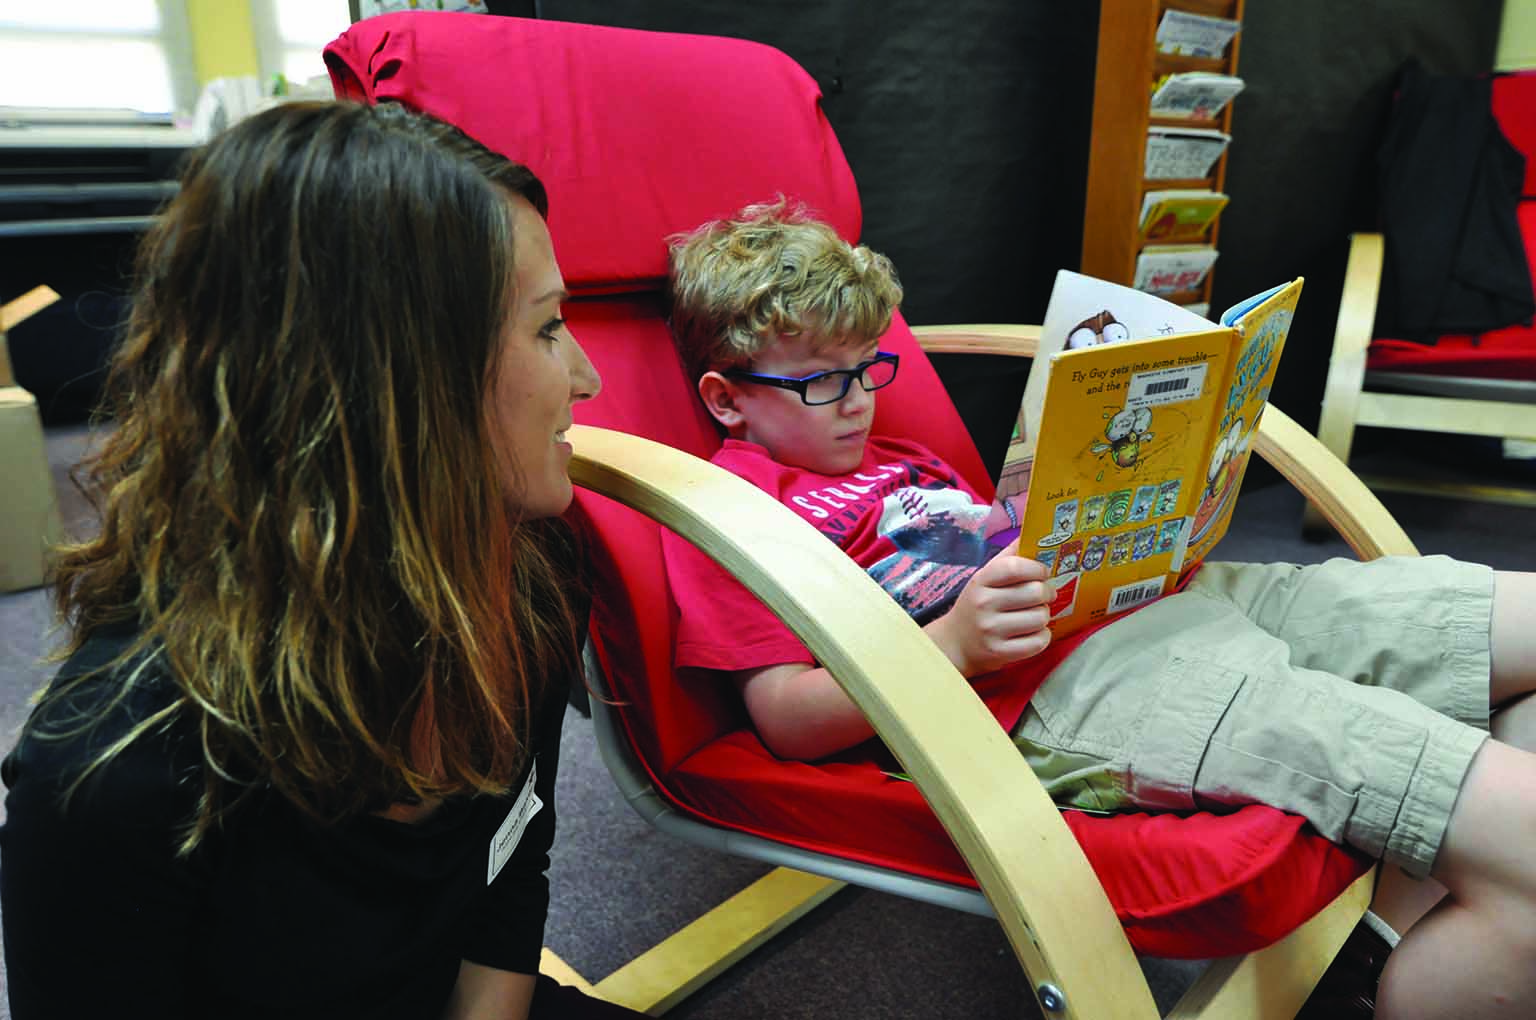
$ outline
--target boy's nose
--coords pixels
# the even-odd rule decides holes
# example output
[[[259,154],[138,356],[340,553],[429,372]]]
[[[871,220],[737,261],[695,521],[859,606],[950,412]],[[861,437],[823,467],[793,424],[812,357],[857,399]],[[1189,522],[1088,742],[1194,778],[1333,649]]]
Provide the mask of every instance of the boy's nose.
[[[873,395],[855,380],[850,386],[847,392],[839,403],[840,414],[849,415],[861,414],[873,400]]]

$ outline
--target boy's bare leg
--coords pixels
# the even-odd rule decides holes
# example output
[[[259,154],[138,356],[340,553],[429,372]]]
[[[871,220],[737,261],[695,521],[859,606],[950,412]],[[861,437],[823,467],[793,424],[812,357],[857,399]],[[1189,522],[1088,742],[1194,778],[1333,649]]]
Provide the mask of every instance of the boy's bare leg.
[[[1490,636],[1492,657],[1490,701],[1493,706],[1501,706],[1536,689],[1536,573],[1499,571],[1495,573],[1492,631]]]
[[[1461,790],[1432,874],[1450,890],[1450,896],[1412,927],[1389,958],[1379,989],[1376,1017],[1391,1020],[1454,1018],[1458,1020],[1528,1017],[1536,994],[1536,815],[1536,755],[1490,739],[1477,754]]]
[[[1414,879],[1395,866],[1383,865],[1370,909],[1401,936],[1446,895],[1446,888],[1432,878]],[[1536,751],[1536,696],[1524,695],[1492,716],[1491,725],[1493,736],[1502,742],[1527,751]]]
[[[1536,753],[1536,699],[1528,696],[1536,687],[1536,573],[1496,572],[1491,642],[1490,706],[1496,710],[1491,719],[1491,731],[1498,741]],[[1432,879],[1415,880],[1394,866],[1384,865],[1370,909],[1400,935],[1405,932],[1445,896],[1445,887]]]
[[[1432,878],[1414,879],[1397,867],[1382,863],[1370,910],[1400,936],[1406,932],[1446,895],[1446,888]]]

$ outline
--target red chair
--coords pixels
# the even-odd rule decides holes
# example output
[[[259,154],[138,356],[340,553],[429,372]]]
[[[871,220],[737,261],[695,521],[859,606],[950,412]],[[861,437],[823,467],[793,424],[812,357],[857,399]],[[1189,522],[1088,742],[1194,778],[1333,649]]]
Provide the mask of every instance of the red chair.
[[[1381,233],[1353,234],[1317,434],[1319,439],[1340,459],[1348,462],[1357,426],[1366,426],[1536,441],[1536,325],[1513,325],[1476,335],[1448,334],[1428,345],[1375,332],[1386,240]],[[1491,82],[1492,112],[1507,140],[1526,157],[1526,172],[1517,217],[1536,288],[1536,70],[1495,75]],[[1420,479],[1370,476],[1365,479],[1374,490],[1456,495],[1467,498],[1536,506],[1536,491],[1512,485],[1433,483]],[[1309,511],[1307,528],[1316,531],[1321,522]],[[1455,205],[1459,197],[1446,195],[1447,205]]]
[[[615,704],[593,706],[604,755],[626,795],[657,826],[725,850],[998,916],[1050,1017],[1154,1017],[1157,1012],[1132,952],[1224,959],[1186,996],[1182,1016],[1292,1015],[1363,910],[1371,889],[1370,863],[1326,843],[1298,818],[1255,806],[1226,815],[1093,817],[1054,809],[996,721],[1023,707],[982,684],[985,703],[873,581],[809,526],[752,486],[702,462],[720,443],[670,345],[661,297],[667,236],[779,192],[806,203],[853,240],[862,215],[852,174],[821,111],[816,83],[781,52],[746,41],[516,19],[400,14],[362,20],[326,50],[337,94],[369,101],[397,101],[437,114],[533,168],[549,187],[555,248],[573,298],[565,314],[606,381],[602,397],[579,408],[573,474],[596,573],[591,652]],[[915,782],[887,777],[884,757],[867,748],[818,765],[777,761],[750,731],[735,692],[672,673],[673,616],[659,545],[660,526],[675,529],[725,565],[781,615],[845,686]],[[1265,416],[1259,449],[1324,505],[1367,556],[1413,548],[1366,490],[1274,408]],[[902,353],[903,380],[882,394],[877,429],[920,437],[985,493],[992,489],[979,457],[914,334],[899,317],[881,346]],[[1031,330],[939,326],[920,331],[931,349],[1032,352]],[[662,1010],[679,996],[626,969],[596,985],[599,992],[641,1009]],[[759,884],[792,915],[836,886],[777,871]]]

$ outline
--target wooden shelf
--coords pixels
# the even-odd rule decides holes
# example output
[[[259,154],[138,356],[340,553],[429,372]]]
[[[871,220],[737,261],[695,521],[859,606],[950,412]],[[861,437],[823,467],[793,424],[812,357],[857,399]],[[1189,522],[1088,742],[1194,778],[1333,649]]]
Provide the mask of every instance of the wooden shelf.
[[[1226,72],[1227,58],[1212,58],[1156,53],[1154,56],[1152,81],[1168,74],[1195,71],[1202,71],[1222,73]]]
[[[1143,194],[1150,191],[1181,189],[1199,189],[1220,190],[1215,177],[1189,179],[1179,178],[1141,178],[1140,189]]]
[[[1170,9],[1211,16],[1241,20],[1241,0],[1164,0],[1158,5],[1161,10]]]
[[[1151,116],[1149,120],[1149,126],[1155,127],[1178,128],[1188,128],[1212,130],[1223,130],[1221,119],[1204,119]]]
[[[1175,304],[1184,305],[1201,302],[1209,300],[1205,289],[1202,285],[1202,288],[1159,295],[1161,297]]]
[[[1148,238],[1143,234],[1139,235],[1138,250],[1149,245],[1157,245],[1208,244],[1210,240],[1206,230],[1198,233],[1176,235],[1157,238]]]
[[[1242,21],[1244,0],[1101,0],[1093,121],[1082,244],[1081,272],[1127,286],[1133,281],[1137,256],[1146,242],[1140,227],[1141,204],[1148,191],[1172,189],[1224,190],[1227,154],[1223,152],[1207,177],[1195,179],[1145,179],[1146,137],[1151,126],[1213,129],[1231,133],[1233,108],[1240,99],[1227,103],[1218,117],[1199,120],[1151,117],[1150,96],[1153,84],[1165,74],[1194,70],[1237,75],[1240,29],[1221,58],[1201,58],[1157,53],[1156,28],[1165,10],[1175,10]],[[1203,243],[1219,247],[1220,218],[1203,234],[1161,239],[1153,243]],[[1214,269],[1198,290],[1173,296],[1177,304],[1210,301]]]

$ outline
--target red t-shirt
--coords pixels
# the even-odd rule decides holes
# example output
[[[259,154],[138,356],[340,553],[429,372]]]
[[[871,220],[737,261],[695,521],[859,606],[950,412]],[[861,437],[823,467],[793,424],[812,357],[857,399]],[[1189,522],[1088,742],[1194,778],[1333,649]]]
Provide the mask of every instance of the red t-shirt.
[[[985,542],[983,528],[991,509],[943,460],[915,441],[872,436],[857,471],[832,477],[778,463],[760,445],[729,439],[711,460],[768,492],[830,538],[873,577],[920,624],[947,612],[975,571],[997,552]],[[815,663],[815,657],[769,609],[724,570],[682,538],[663,531],[663,552],[678,616],[675,667],[727,671],[754,670],[785,663]],[[1097,627],[1089,627],[1051,645],[1040,655],[974,680],[975,687],[1004,726],[1011,729],[1035,690],[1054,666]]]

